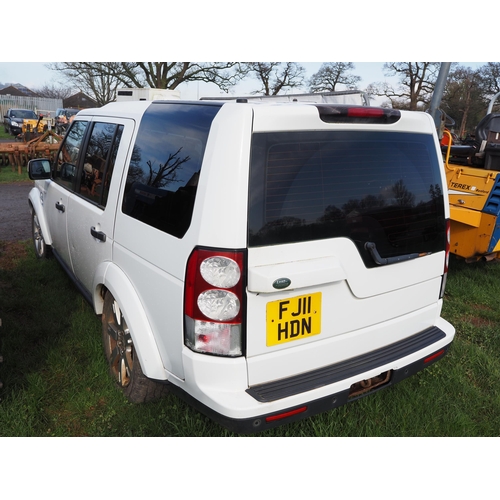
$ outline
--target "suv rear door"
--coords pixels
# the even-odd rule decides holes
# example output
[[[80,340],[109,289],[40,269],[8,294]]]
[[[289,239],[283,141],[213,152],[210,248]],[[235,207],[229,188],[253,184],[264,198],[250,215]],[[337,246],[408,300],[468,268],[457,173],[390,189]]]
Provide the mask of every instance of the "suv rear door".
[[[400,118],[387,115],[380,120],[349,120],[345,123],[332,123],[329,110],[311,106],[302,117],[290,107],[290,114],[274,115],[272,121],[256,107],[255,112],[249,192],[247,351],[249,386],[288,377],[352,358],[397,342],[436,324],[440,314],[439,293],[444,267],[446,228],[442,174],[429,117],[417,113]]]
[[[75,276],[88,292],[92,292],[95,273],[100,263],[111,260],[116,204],[121,176],[134,128],[134,120],[106,118],[91,122],[79,178],[79,185],[69,201],[68,218],[68,230],[69,248]],[[112,175],[115,168],[119,171]]]

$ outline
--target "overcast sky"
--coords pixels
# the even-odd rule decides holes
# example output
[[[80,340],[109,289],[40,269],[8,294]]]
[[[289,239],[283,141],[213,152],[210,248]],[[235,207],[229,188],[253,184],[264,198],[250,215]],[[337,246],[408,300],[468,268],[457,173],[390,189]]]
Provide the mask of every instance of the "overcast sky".
[[[57,72],[46,67],[48,63],[38,62],[0,62],[0,83],[20,83],[29,88],[39,88],[47,84],[56,82],[61,75]],[[383,62],[355,63],[355,69],[353,73],[362,77],[362,81],[359,87],[363,88],[375,81],[384,79],[382,70]],[[306,69],[307,77],[312,76],[321,66],[321,62],[315,63],[307,62],[302,64]],[[188,87],[196,87],[197,83],[192,83]],[[253,86],[259,86],[254,80]]]
[[[40,62],[0,62],[0,84],[19,83],[31,89],[41,88],[45,85],[57,84],[60,74],[47,68],[48,63]],[[354,62],[355,68],[351,73],[361,76],[362,80],[359,85],[360,89],[364,90],[371,82],[388,80],[383,73],[383,62]],[[215,85],[213,85],[194,82],[180,86],[181,98],[188,99],[196,99],[200,97],[224,95]],[[230,92],[237,95],[243,95],[259,88],[259,82],[248,79],[234,89]],[[305,67],[307,78],[311,77],[320,67],[322,63],[305,62],[301,64]],[[459,63],[466,66],[475,67],[485,64],[476,62]]]

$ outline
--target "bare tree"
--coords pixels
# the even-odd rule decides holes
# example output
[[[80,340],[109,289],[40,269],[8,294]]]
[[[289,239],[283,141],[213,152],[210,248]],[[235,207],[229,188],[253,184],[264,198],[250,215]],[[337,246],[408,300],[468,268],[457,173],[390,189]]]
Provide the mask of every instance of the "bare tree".
[[[486,99],[489,105],[490,99],[500,91],[500,62],[488,62],[487,64],[479,68],[478,72],[479,71],[481,75],[484,94]],[[500,106],[499,101],[497,98],[493,109],[495,113],[498,113]]]
[[[486,91],[492,95],[492,96],[500,91],[500,62],[489,62],[484,66],[482,66],[479,70],[483,78],[484,85]]]
[[[235,62],[207,62],[203,63],[193,62],[134,62],[132,63],[120,63],[121,69],[117,76],[124,85],[130,85],[134,87],[143,87],[175,89],[182,83],[197,81],[216,84],[221,90],[226,92],[245,76],[246,72],[240,64]]]
[[[116,72],[119,71],[120,63],[76,62],[62,62],[47,65],[51,69],[60,72],[68,83],[71,86],[86,94],[93,99],[94,99],[98,106],[102,106],[114,100],[116,91],[120,84],[120,80],[116,76]]]
[[[254,91],[253,94],[274,95],[278,95],[282,90],[295,88],[303,86],[305,77],[305,69],[297,63],[291,62],[251,62],[246,64],[242,70],[242,74],[250,74],[260,81],[261,85],[260,90]]]
[[[484,115],[487,107],[488,99],[486,95],[485,82],[480,69],[475,71],[468,67],[458,66],[449,75],[443,96],[441,106],[444,111],[459,125],[458,132],[459,137],[464,137],[467,132],[473,131],[480,120]]]
[[[65,99],[73,95],[75,91],[70,87],[65,85],[57,86],[53,84],[51,85],[45,85],[42,87],[34,90],[39,96],[44,98],[61,99]]]
[[[200,81],[213,83],[226,92],[246,74],[238,62],[209,62],[205,63],[187,62],[106,62],[102,63],[94,62],[65,62],[49,65],[50,68],[61,72],[67,80],[94,99],[99,105],[103,105],[114,100],[117,88],[121,87],[174,89],[184,82]]]
[[[383,68],[386,76],[390,77],[395,76],[399,78],[399,86],[395,88],[386,82],[382,83],[374,83],[369,86],[368,92],[372,94],[388,98],[390,103],[393,108],[416,110],[427,105],[430,101],[440,67],[440,62],[389,62],[384,64]]]
[[[346,87],[348,89],[355,89],[357,85],[361,80],[360,76],[350,74],[348,73],[356,68],[352,62],[329,62],[327,63],[323,63],[318,72],[313,75],[309,81],[310,92],[325,92],[338,90],[337,86],[341,85]]]

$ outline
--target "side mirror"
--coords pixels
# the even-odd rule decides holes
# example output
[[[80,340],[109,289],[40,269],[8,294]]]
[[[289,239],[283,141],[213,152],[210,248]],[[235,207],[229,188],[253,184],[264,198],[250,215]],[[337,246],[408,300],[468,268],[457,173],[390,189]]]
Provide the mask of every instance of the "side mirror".
[[[51,165],[50,160],[46,159],[33,159],[28,162],[28,172],[30,180],[34,180],[51,179]]]

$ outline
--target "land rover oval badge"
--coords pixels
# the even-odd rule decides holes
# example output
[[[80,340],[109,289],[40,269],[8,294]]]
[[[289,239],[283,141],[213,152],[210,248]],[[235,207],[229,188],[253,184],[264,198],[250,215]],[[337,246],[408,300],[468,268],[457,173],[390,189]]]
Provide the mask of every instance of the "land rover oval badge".
[[[291,285],[291,280],[287,278],[278,278],[280,279],[276,279],[273,283],[273,287],[276,289],[284,289]]]

